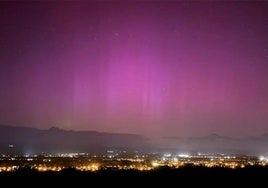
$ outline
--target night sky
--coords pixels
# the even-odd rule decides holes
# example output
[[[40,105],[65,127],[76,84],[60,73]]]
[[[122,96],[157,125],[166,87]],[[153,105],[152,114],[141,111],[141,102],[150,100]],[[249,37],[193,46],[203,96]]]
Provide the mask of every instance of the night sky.
[[[7,125],[32,127],[44,129],[54,126],[70,130],[93,130],[109,132],[136,133],[146,135],[169,136],[192,136],[216,133],[229,136],[239,136],[258,135],[268,131],[268,2],[174,2],[144,2],[140,1],[124,2],[84,2],[0,2],[0,124]]]

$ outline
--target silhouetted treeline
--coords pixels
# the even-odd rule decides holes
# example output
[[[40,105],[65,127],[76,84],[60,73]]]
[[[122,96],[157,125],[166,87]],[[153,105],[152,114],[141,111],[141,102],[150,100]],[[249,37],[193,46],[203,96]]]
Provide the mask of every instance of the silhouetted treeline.
[[[254,166],[237,169],[221,168],[217,167],[213,168],[188,166],[177,169],[167,167],[163,167],[150,171],[126,170],[118,170],[112,169],[100,170],[95,172],[79,171],[73,168],[68,168],[58,172],[38,172],[37,170],[27,167],[19,169],[13,172],[0,172],[0,181],[6,180],[12,183],[18,182],[35,185],[34,181],[42,182],[42,186],[49,186],[53,184],[62,185],[84,185],[84,183],[87,185],[112,186],[116,185],[117,186],[128,187],[128,185],[139,187],[142,185],[154,186],[161,185],[174,185],[182,185],[213,186],[220,187],[224,185],[228,187],[232,187],[231,185],[243,186],[241,185],[253,185],[255,186],[264,182],[268,179],[268,167]]]
[[[73,168],[68,168],[58,172],[39,172],[36,170],[28,167],[19,169],[13,172],[0,172],[0,183],[9,185],[11,187],[34,187],[92,187],[132,187],[177,187],[214,187],[212,188],[221,187],[260,187],[267,182],[268,176],[268,167],[257,166],[247,167],[242,169],[216,168],[197,167],[191,166],[187,166],[182,168],[176,169],[167,167],[163,167],[150,171],[126,170],[118,170],[112,169],[96,171],[97,172],[79,171]]]
[[[243,168],[233,169],[229,168],[215,167],[210,168],[204,167],[193,166],[189,165],[184,167],[178,168],[167,167],[167,166],[157,168],[154,170],[148,171],[130,170],[106,169],[101,170],[93,172],[89,171],[81,171],[74,168],[66,168],[58,172],[52,171],[41,172],[34,169],[30,167],[22,167],[12,172],[0,172],[0,177],[13,176],[73,176],[88,176],[99,177],[97,176],[106,177],[112,177],[121,176],[119,177],[126,176],[124,177],[131,176],[145,177],[156,176],[166,177],[193,176],[198,176],[202,177],[209,176],[209,177],[216,176],[222,176],[229,177],[238,176],[236,177],[243,176],[261,176],[268,177],[268,167],[258,166],[250,166]]]

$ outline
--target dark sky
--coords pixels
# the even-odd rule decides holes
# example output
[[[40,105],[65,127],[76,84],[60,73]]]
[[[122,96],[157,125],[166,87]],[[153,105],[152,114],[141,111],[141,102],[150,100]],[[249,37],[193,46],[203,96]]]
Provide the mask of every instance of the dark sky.
[[[261,134],[268,131],[268,2],[175,2],[144,2],[140,1],[126,2],[84,2],[0,2],[0,124],[47,128],[54,126],[66,129],[137,133],[146,135],[171,136],[190,136],[214,133],[232,136],[244,136]]]

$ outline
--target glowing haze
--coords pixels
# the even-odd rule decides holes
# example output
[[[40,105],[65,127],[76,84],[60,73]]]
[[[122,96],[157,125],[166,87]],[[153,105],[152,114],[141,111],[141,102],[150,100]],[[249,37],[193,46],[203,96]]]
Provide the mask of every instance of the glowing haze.
[[[19,125],[40,128],[48,128],[52,126],[75,130],[95,130],[99,131],[137,133],[145,135],[172,136],[204,135],[212,133],[234,136],[244,136],[264,133],[268,131],[268,2],[142,2],[138,1],[128,2],[82,2],[0,2],[0,9],[0,124],[11,125]]]

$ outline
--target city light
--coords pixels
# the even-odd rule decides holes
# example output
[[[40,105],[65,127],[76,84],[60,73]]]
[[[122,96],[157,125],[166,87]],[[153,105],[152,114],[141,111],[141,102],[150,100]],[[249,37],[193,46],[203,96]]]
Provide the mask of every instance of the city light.
[[[25,156],[15,155],[0,155],[0,161],[2,161],[0,168],[0,172],[10,172],[22,167],[26,166],[41,172],[50,171],[60,171],[67,168],[74,168],[77,170],[94,172],[102,169],[125,170],[131,169],[132,170],[144,171],[156,169],[156,168],[165,166],[175,168],[180,168],[188,165],[195,166],[201,166],[211,168],[216,167],[220,167],[233,169],[242,168],[255,165],[268,166],[268,158],[264,156],[257,157],[251,156],[241,156],[218,154],[199,154],[194,155],[182,153],[176,155],[164,153],[165,154],[157,153],[151,154],[137,153],[126,156],[127,152],[117,151],[109,151],[109,154],[113,153],[114,157],[110,159],[109,155],[90,155],[86,153],[67,153],[52,155],[54,154],[40,155],[29,155]],[[19,163],[22,165],[15,165]]]

